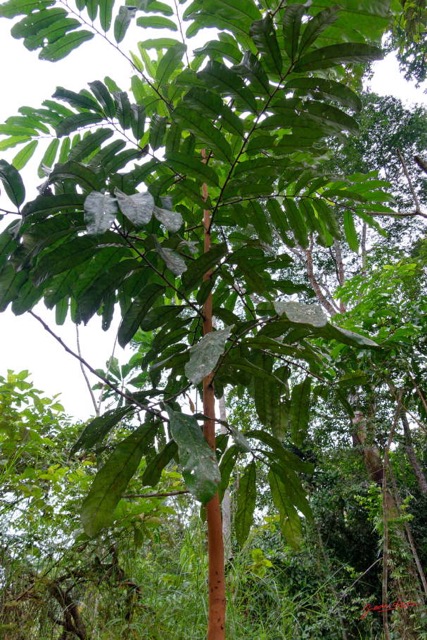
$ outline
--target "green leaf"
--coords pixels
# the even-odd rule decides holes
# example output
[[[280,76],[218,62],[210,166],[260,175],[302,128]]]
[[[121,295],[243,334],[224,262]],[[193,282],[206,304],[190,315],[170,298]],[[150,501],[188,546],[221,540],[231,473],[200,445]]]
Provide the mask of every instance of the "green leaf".
[[[227,247],[226,243],[219,243],[213,245],[211,249],[189,264],[187,270],[183,276],[182,283],[184,290],[188,292],[192,291],[196,284],[202,280],[204,275],[217,265],[226,254],[227,252]]]
[[[239,449],[236,445],[232,445],[225,451],[221,459],[219,467],[221,478],[219,488],[220,496],[221,500],[227,488],[228,488],[231,474],[235,466],[239,453]]]
[[[19,151],[17,155],[14,158],[12,162],[13,166],[19,171],[27,164],[33,155],[38,145],[38,140],[32,141]]]
[[[207,376],[213,371],[221,356],[224,352],[226,343],[231,333],[231,328],[221,330],[213,331],[207,334],[195,345],[190,350],[190,358],[185,367],[185,373],[188,379],[195,385],[199,384]]]
[[[258,51],[261,55],[261,58],[265,64],[267,71],[272,71],[280,76],[282,69],[282,59],[273,21],[270,15],[267,15],[266,17],[260,20],[253,22],[250,29],[250,34],[256,46]]]
[[[320,34],[337,20],[340,8],[337,4],[321,11],[309,20],[302,34],[299,47],[299,54],[301,54],[313,44]]]
[[[290,416],[292,440],[298,447],[302,447],[307,433],[309,421],[311,382],[311,378],[307,377],[304,381],[293,386],[291,397]]]
[[[166,130],[167,119],[156,114],[155,113],[151,119],[149,137],[149,143],[153,150],[154,151],[163,146],[163,141]]]
[[[91,39],[94,37],[94,33],[84,30],[80,30],[75,32],[66,34],[58,40],[45,46],[39,54],[39,59],[46,60],[53,62],[65,58],[70,52],[79,47],[82,43]]]
[[[96,476],[88,494],[82,505],[81,520],[86,534],[91,537],[97,535],[101,529],[112,524],[114,520],[114,511],[124,492],[129,482],[137,470],[143,455],[151,446],[158,428],[157,424],[141,425],[137,430],[116,446],[112,454]]]
[[[96,80],[97,81],[90,82],[89,85],[94,95],[101,106],[104,113],[106,117],[113,118],[116,114],[116,109],[113,97],[110,93],[105,84],[100,81]]]
[[[132,125],[133,116],[132,111],[131,104],[127,93],[123,91],[119,91],[114,93],[114,100],[116,107],[116,111],[117,117],[121,126],[124,130],[129,129]]]
[[[241,119],[235,114],[229,106],[225,104],[220,97],[213,92],[198,88],[193,88],[184,96],[183,106],[189,105],[193,109],[197,110],[206,117],[207,113],[213,122],[220,116],[219,122],[224,129],[237,136],[243,137],[244,129]]]
[[[383,55],[380,49],[371,45],[359,43],[345,43],[332,45],[318,49],[307,54],[299,59],[293,70],[298,73],[309,71],[329,68],[334,66],[346,64],[364,63],[382,59]]]
[[[283,19],[283,26],[284,44],[285,50],[292,62],[294,61],[298,50],[298,46],[301,27],[302,17],[305,11],[305,6],[302,4],[291,4],[286,7]]]
[[[9,198],[18,209],[25,199],[25,188],[21,177],[16,168],[4,160],[0,160],[0,179]]]
[[[138,193],[131,196],[126,195],[117,188],[115,188],[114,194],[115,193],[121,211],[132,223],[137,229],[141,228],[149,223],[152,217],[154,206],[154,198],[149,192],[143,193]]]
[[[52,250],[47,252],[43,252],[37,264],[33,269],[33,280],[37,286],[53,276],[73,268],[82,264],[89,260],[93,257],[97,250],[103,250],[111,253],[116,250],[112,247],[106,247],[98,246],[97,241],[92,237],[87,235],[75,237],[71,239]]]
[[[197,179],[202,183],[206,183],[217,187],[219,182],[217,174],[214,169],[203,162],[201,157],[199,158],[195,158],[183,153],[175,153],[169,153],[166,159],[167,164],[176,172],[185,176],[188,175]]]
[[[132,104],[131,109],[132,117],[131,126],[133,134],[137,140],[141,139],[145,131],[145,127],[146,115],[145,109],[142,105],[138,105]]]
[[[57,87],[53,97],[66,102],[72,106],[80,110],[81,109],[89,110],[99,114],[101,110],[97,102],[91,97],[83,93],[77,93],[63,87]]]
[[[114,25],[114,37],[117,43],[121,43],[125,36],[129,26],[132,20],[135,16],[138,8],[131,6],[121,6],[118,14],[115,20]]]
[[[237,494],[237,505],[235,517],[235,529],[237,542],[241,548],[248,537],[253,520],[256,500],[256,465],[253,460],[244,470],[239,479],[239,484]]]
[[[22,212],[25,218],[36,213],[38,218],[45,217],[53,213],[68,211],[83,210],[85,196],[75,193],[73,194],[67,194],[44,196],[38,196],[32,201],[26,204]]]
[[[84,204],[85,216],[85,222],[87,226],[87,232],[91,235],[98,235],[104,233],[108,230],[115,219],[118,210],[116,201],[110,194],[106,194],[94,191],[89,194],[86,199]]]
[[[114,4],[114,0],[97,0],[99,5],[99,18],[101,26],[104,32],[108,32],[111,26],[112,17]]]
[[[102,416],[97,417],[86,426],[77,441],[70,450],[70,455],[74,455],[78,451],[82,449],[88,450],[92,448],[97,444],[101,442],[104,438],[127,414],[133,410],[132,406],[127,406],[114,410],[105,412]]]
[[[161,16],[144,16],[137,19],[137,25],[144,28],[158,28],[163,29],[165,28],[171,31],[177,31],[178,29],[175,23],[171,20],[165,17]]]
[[[7,264],[5,268],[0,271],[0,313],[6,309],[10,302],[14,301],[18,295],[21,288],[27,279],[27,275],[23,271],[17,272],[11,264]]]
[[[277,438],[270,434],[265,430],[254,430],[246,433],[247,438],[255,438],[270,448],[271,452],[262,449],[263,454],[267,455],[272,461],[289,470],[297,472],[301,472],[309,474],[313,473],[313,464],[301,460],[298,456],[284,448],[283,443]]]
[[[198,78],[204,82],[206,89],[213,91],[217,91],[221,95],[234,97],[238,107],[251,112],[257,112],[257,106],[255,98],[249,88],[245,86],[244,82],[238,74],[221,63],[216,61],[210,61],[204,70],[197,74]]]
[[[143,486],[156,486],[160,480],[162,471],[176,455],[178,451],[177,444],[172,440],[166,444],[166,445],[154,458],[149,461],[143,475],[142,480]]]
[[[318,100],[327,97],[332,99],[347,107],[351,108],[355,111],[361,111],[362,103],[358,95],[345,85],[335,81],[321,78],[313,78],[302,77],[294,78],[286,83],[286,89],[297,89],[299,93],[312,97]]]
[[[87,190],[93,191],[102,188],[101,182],[99,176],[93,171],[86,166],[76,162],[71,161],[63,164],[56,164],[49,177],[49,181],[52,183],[57,182],[61,182],[62,180],[70,178]]]
[[[359,243],[354,221],[354,217],[352,213],[348,211],[345,211],[343,216],[345,236],[351,250],[358,253],[359,247]]]
[[[56,159],[57,154],[60,143],[59,139],[56,138],[51,141],[46,150],[41,161],[39,166],[38,175],[40,178],[46,175],[46,169],[49,170],[53,165]]]
[[[95,124],[100,123],[104,118],[100,115],[89,113],[79,113],[64,119],[56,126],[55,130],[58,137],[66,136],[80,128],[86,127]]]
[[[226,161],[230,161],[232,154],[231,147],[219,129],[212,124],[206,116],[206,113],[203,114],[190,108],[185,105],[177,107],[174,112],[174,117],[182,127],[188,130],[196,136],[201,142],[206,144],[210,150],[214,151],[216,156]],[[217,119],[219,119],[220,113],[217,113]]]
[[[302,541],[302,531],[301,522],[296,509],[291,500],[287,495],[286,488],[279,474],[271,467],[268,473],[268,479],[271,491],[271,495],[273,502],[279,513],[281,531],[288,544],[296,550],[300,548]]]
[[[166,84],[171,76],[181,63],[184,54],[187,48],[185,44],[179,43],[167,49],[168,50],[161,59],[158,65],[156,73],[156,80],[159,86]]]
[[[147,284],[141,291],[138,297],[134,300],[123,314],[122,320],[118,332],[118,341],[121,347],[125,347],[133,337],[149,310],[154,305],[156,301],[164,292],[164,286],[157,284]]]
[[[72,148],[69,155],[69,160],[78,162],[87,159],[91,154],[99,149],[103,143],[113,135],[113,130],[101,128],[95,132],[86,134],[83,139]]]
[[[309,244],[308,232],[306,224],[300,210],[293,200],[287,197],[284,202],[288,223],[294,234],[297,242],[303,248],[308,248]]]
[[[178,447],[179,457],[184,480],[189,490],[197,500],[205,504],[211,500],[217,492],[220,481],[220,475],[214,451],[210,448],[203,435],[199,425],[194,417],[173,411],[167,407],[170,423],[170,432]]]

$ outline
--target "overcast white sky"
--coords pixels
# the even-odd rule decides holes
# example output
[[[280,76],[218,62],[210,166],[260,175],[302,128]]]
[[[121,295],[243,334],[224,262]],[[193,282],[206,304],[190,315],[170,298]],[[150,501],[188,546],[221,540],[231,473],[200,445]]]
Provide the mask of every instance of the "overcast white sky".
[[[21,41],[15,40],[10,36],[11,21],[0,19],[0,122],[15,114],[21,105],[39,106],[43,100],[51,96],[58,84],[77,91],[87,86],[88,82],[108,75],[114,78],[123,89],[128,89],[130,73],[127,62],[102,40],[96,47],[96,56],[92,42],[83,46],[61,62],[54,64],[38,60],[36,52],[27,52]],[[16,317],[8,310],[0,315],[0,375],[5,375],[8,368],[17,371],[28,369],[36,386],[49,395],[60,393],[62,401],[68,413],[78,418],[87,419],[92,412],[89,394],[85,386],[78,362],[64,351],[31,316]],[[426,95],[412,84],[406,82],[399,74],[397,62],[390,55],[384,62],[376,63],[374,77],[370,84],[372,90],[382,95],[393,94],[408,103],[426,102]],[[95,368],[104,367],[106,361],[111,354],[116,332],[102,333],[100,320],[96,318],[80,330],[83,356]],[[75,326],[55,327],[53,315],[41,305],[37,310],[51,325],[70,347],[76,350]],[[10,206],[7,200],[0,195],[0,207]],[[116,355],[125,362],[122,350],[118,349]],[[3,152],[0,156],[10,161],[11,155]],[[35,180],[32,184],[33,195],[39,181]]]

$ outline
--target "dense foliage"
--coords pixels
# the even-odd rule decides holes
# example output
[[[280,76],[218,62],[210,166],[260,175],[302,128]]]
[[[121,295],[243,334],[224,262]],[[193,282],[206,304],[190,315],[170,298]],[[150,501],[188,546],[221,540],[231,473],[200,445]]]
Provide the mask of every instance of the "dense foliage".
[[[109,329],[115,312],[120,314],[119,344],[135,344],[135,354],[124,371],[110,369],[102,378],[116,398],[117,406],[91,421],[73,442],[74,429],[61,425],[74,461],[48,467],[55,480],[43,498],[53,518],[65,517],[75,463],[83,534],[68,523],[61,536],[66,549],[88,551],[85,567],[55,575],[47,590],[62,608],[64,632],[87,638],[86,625],[71,594],[78,584],[95,582],[96,562],[136,600],[141,582],[128,578],[120,557],[129,544],[130,529],[138,541],[147,531],[136,525],[171,509],[151,488],[170,480],[178,463],[187,490],[206,507],[209,536],[210,639],[224,638],[223,597],[211,595],[225,584],[212,562],[223,569],[222,544],[213,513],[231,483],[236,493],[234,523],[236,554],[253,535],[260,538],[251,555],[254,577],[284,568],[282,589],[294,603],[292,555],[274,563],[266,558],[280,530],[289,546],[303,553],[299,592],[313,560],[328,573],[330,561],[342,562],[354,576],[375,564],[374,545],[382,543],[381,597],[416,598],[426,586],[392,472],[397,423],[401,420],[405,446],[418,464],[407,421],[424,419],[422,336],[425,293],[418,285],[419,305],[414,304],[410,278],[426,268],[421,237],[411,261],[407,255],[393,265],[378,259],[378,270],[367,277],[367,245],[381,229],[378,216],[421,218],[425,186],[412,178],[400,148],[400,165],[408,181],[391,196],[385,177],[396,181],[400,171],[391,151],[398,139],[421,153],[420,134],[426,136],[422,110],[409,115],[392,101],[365,98],[366,110],[361,114],[360,81],[365,63],[381,58],[380,39],[397,17],[400,3],[383,1],[290,3],[245,1],[141,2],[133,7],[79,0],[72,6],[50,0],[10,0],[0,6],[0,16],[16,20],[11,32],[44,60],[56,62],[96,36],[104,38],[129,60],[132,70],[129,92],[107,76],[76,93],[62,86],[40,107],[26,106],[0,126],[1,149],[21,147],[11,163],[0,159],[0,179],[11,204],[12,221],[0,236],[0,311],[10,306],[16,315],[29,312],[42,300],[59,322],[86,322],[99,314],[103,329]],[[301,626],[300,638],[347,633],[337,584],[331,591],[340,624],[326,621],[325,606]],[[334,446],[341,439],[348,449],[349,439],[374,488],[345,485],[350,476]],[[20,171],[36,153],[42,153],[37,173],[44,181],[36,198],[28,201]],[[366,529],[368,511],[377,533],[358,560],[351,528]],[[214,390],[217,397],[230,394],[233,413],[222,421],[223,433],[215,435]],[[421,632],[422,616],[406,611],[397,615],[396,629],[410,636]],[[161,29],[160,37],[138,41],[130,54],[122,46],[134,27]],[[258,502],[269,514],[271,526],[251,534]],[[349,281],[346,269],[361,246],[361,275]],[[174,511],[168,534],[185,539],[179,518],[173,533]],[[333,270],[337,273],[338,301],[329,288]],[[328,487],[335,492],[337,507],[327,509]],[[316,580],[306,587],[306,602],[315,597]],[[202,32],[208,41],[191,48],[192,39]],[[182,519],[190,523],[191,506],[184,502]],[[10,514],[16,489],[11,487],[6,504]],[[204,398],[201,412],[193,405],[197,392]],[[386,612],[383,621],[385,638],[391,638]],[[396,301],[401,307],[398,318],[390,319]],[[247,580],[246,592],[262,593]],[[51,426],[37,438],[52,438]],[[338,518],[335,528],[327,522],[332,513]],[[103,551],[94,557],[98,539]],[[337,416],[332,426],[324,415]],[[115,538],[126,538],[121,550]],[[278,600],[271,600],[273,618]],[[360,139],[348,138],[362,129]]]

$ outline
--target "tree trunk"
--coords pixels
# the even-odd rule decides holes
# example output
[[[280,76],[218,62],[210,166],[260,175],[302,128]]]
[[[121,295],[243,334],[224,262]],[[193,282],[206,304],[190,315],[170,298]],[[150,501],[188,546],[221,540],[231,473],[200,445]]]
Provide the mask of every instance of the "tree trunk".
[[[221,508],[218,492],[206,506],[206,510],[208,533],[208,560],[209,564],[208,581],[209,601],[208,640],[225,640],[225,612],[226,608],[225,591],[224,548],[222,525]],[[215,400],[212,373],[203,379],[203,411],[206,418],[204,424],[204,435],[210,447],[215,451]],[[203,307],[203,336],[213,331],[212,294],[210,293]],[[204,253],[208,252],[211,247],[210,222],[210,210],[204,210],[203,224],[204,228]],[[206,201],[208,196],[207,186],[203,184],[203,196]],[[207,272],[202,280],[207,281],[211,278],[211,272]],[[203,157],[206,162],[205,153]]]
[[[406,414],[403,410],[400,418],[403,426],[405,441],[405,448],[408,458],[417,480],[420,491],[422,494],[427,495],[427,480],[424,474],[413,447],[412,439],[409,425]]]

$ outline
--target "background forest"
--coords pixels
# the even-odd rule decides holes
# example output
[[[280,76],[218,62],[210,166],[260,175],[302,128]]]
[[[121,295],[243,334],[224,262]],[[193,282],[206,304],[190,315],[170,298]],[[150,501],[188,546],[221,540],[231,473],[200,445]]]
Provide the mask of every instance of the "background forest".
[[[44,326],[55,338],[55,324],[84,323],[97,316],[105,331],[119,315],[118,342],[132,353],[126,364],[111,356],[102,370],[95,370],[75,347],[61,345],[100,381],[91,388],[95,415],[82,425],[67,417],[59,401],[34,388],[30,372],[4,372],[0,379],[0,636],[8,640],[201,639],[241,639],[245,640],[427,638],[426,284],[427,109],[362,91],[362,81],[383,49],[396,51],[403,73],[421,83],[425,81],[427,15],[424,1],[305,2],[210,0],[187,2],[147,0],[118,7],[111,1],[10,0],[0,6],[0,17],[15,20],[11,33],[42,59],[57,63],[80,45],[88,50],[101,37],[128,59],[131,77],[124,88],[104,74],[77,93],[63,86],[40,106],[24,106],[0,127],[0,182],[10,205],[0,210],[6,224],[0,238],[0,309],[38,317],[37,304],[52,310],[52,323]],[[40,182],[36,198],[28,198],[21,171],[33,163]]]

